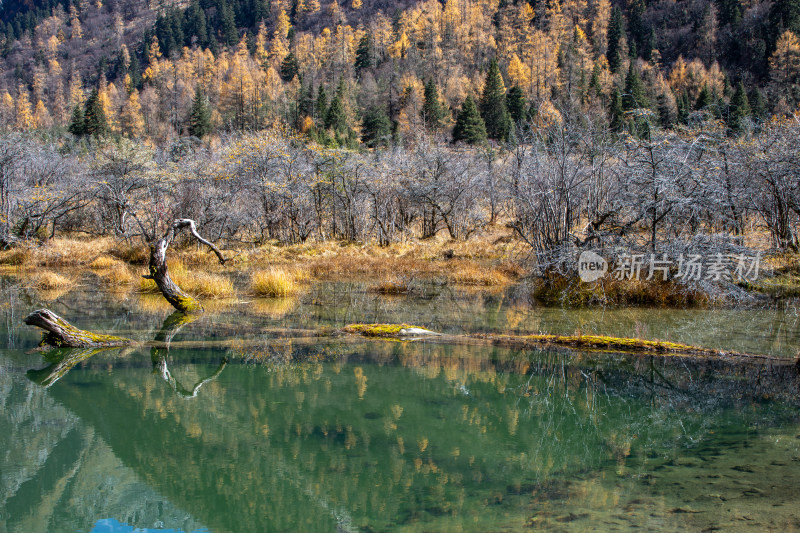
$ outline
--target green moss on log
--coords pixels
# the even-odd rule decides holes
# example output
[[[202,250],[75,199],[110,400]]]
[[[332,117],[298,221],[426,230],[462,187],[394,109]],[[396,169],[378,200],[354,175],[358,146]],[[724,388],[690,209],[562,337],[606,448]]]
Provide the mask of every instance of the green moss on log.
[[[404,336],[403,330],[414,329],[426,329],[419,326],[405,324],[351,324],[343,328],[343,332],[359,334],[368,337],[375,337],[394,338]]]

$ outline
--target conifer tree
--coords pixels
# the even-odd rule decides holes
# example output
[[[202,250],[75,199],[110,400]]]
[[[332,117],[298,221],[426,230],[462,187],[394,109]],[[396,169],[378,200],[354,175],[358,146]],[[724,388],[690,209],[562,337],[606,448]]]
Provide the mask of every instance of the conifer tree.
[[[344,133],[347,129],[347,118],[345,112],[343,98],[344,100],[344,83],[340,82],[336,92],[325,114],[324,125],[325,129],[331,129],[336,133]]]
[[[625,88],[623,98],[623,109],[628,110],[643,108],[648,108],[650,105],[646,90],[634,61],[631,62],[625,82]]]
[[[238,31],[235,22],[235,16],[232,7],[225,0],[221,1],[219,30],[222,43],[229,46],[234,46],[239,40]]]
[[[73,109],[71,116],[70,122],[68,126],[67,130],[74,135],[79,136],[85,134],[84,119],[84,114],[83,109],[80,104],[76,104]]]
[[[755,86],[748,95],[748,99],[751,110],[751,116],[757,121],[766,117],[767,111],[766,102],[760,90]]]
[[[286,82],[290,81],[298,74],[299,70],[299,65],[297,60],[294,54],[291,51],[283,60],[281,64],[281,68],[280,75],[282,80]]]
[[[355,64],[354,64],[356,72],[360,74],[362,70],[371,68],[373,65],[372,54],[373,56],[372,47],[372,39],[370,34],[368,31],[360,40],[356,51]]]
[[[442,123],[445,117],[447,112],[442,105],[439,98],[439,94],[436,85],[433,80],[429,80],[424,87],[423,119],[428,129],[437,130],[442,127]]]
[[[391,121],[383,108],[376,107],[369,110],[365,115],[363,119],[361,140],[366,145],[371,148],[382,145],[388,145],[392,134],[392,125]]]
[[[616,73],[622,63],[621,40],[625,33],[623,16],[621,10],[615,7],[612,11],[611,19],[608,30],[608,39],[607,58],[610,70]]]
[[[453,133],[453,143],[462,141],[472,145],[484,143],[487,138],[486,128],[475,103],[471,96],[468,96],[464,103],[456,121]]]
[[[327,112],[328,106],[327,92],[324,86],[320,85],[318,90],[317,97],[315,105],[316,111],[318,117],[323,120]]]
[[[508,112],[513,123],[520,123],[526,118],[525,113],[526,103],[524,93],[521,88],[517,86],[513,86],[508,91],[506,96]]]
[[[707,84],[704,84],[699,93],[695,105],[695,110],[699,111],[704,110],[708,108],[713,104],[713,100],[711,92],[709,89]]]
[[[504,142],[508,137],[510,130],[511,122],[506,105],[505,89],[497,60],[493,59],[490,64],[487,74],[483,93],[480,104],[480,113],[484,121],[486,132],[489,138]]]
[[[212,128],[211,121],[211,113],[206,96],[202,92],[199,84],[196,89],[191,108],[189,124],[189,134],[201,138],[210,133]]]
[[[610,121],[610,126],[611,130],[618,133],[623,130],[625,123],[624,110],[621,93],[617,88],[614,88],[611,98],[609,111]]]
[[[735,91],[731,99],[728,117],[728,125],[734,133],[739,133],[743,131],[748,120],[751,114],[751,110],[743,82],[739,81]]]
[[[88,135],[101,136],[107,132],[107,120],[99,96],[98,90],[94,89],[87,100],[85,105],[84,114],[84,133]]]

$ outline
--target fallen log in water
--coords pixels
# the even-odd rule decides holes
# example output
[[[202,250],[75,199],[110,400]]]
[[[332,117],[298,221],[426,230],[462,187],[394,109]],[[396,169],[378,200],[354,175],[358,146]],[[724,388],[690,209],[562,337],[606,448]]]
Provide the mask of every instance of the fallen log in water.
[[[131,344],[135,341],[121,337],[95,333],[77,328],[48,309],[40,309],[28,315],[23,321],[28,325],[39,327],[45,330],[40,346],[47,345],[59,347],[84,348],[122,346]]]

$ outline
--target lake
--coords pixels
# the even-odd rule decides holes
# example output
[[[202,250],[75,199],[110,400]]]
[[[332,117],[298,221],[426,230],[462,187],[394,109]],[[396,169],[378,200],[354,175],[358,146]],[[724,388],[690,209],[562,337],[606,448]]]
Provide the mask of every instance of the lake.
[[[447,333],[596,333],[666,340],[794,360],[800,346],[800,319],[796,308],[732,310],[607,309],[575,310],[537,307],[523,285],[491,292],[430,285],[405,296],[381,296],[362,283],[317,283],[296,299],[208,303],[208,312],[193,321],[178,321],[159,297],[104,292],[90,280],[69,293],[35,292],[13,277],[0,280],[0,511],[0,532],[125,532],[159,530],[190,532],[343,531],[519,531],[534,527],[557,531],[628,530],[797,529],[800,474],[800,399],[796,366],[758,359],[752,363],[550,349],[518,350],[469,343],[375,340],[337,334],[338,328],[353,322],[413,323]],[[41,334],[21,321],[29,312],[46,306],[80,327],[161,344],[97,351],[65,350],[33,351]]]

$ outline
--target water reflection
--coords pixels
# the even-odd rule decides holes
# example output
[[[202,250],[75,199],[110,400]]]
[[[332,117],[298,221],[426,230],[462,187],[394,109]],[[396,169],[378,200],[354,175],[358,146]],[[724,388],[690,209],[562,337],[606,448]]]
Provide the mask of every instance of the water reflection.
[[[27,372],[42,356],[22,352],[35,344],[37,335],[14,326],[15,345],[0,353],[0,446],[8,452],[0,457],[0,531],[75,531],[110,526],[221,532],[274,531],[479,531],[533,527],[579,530],[603,528],[701,529],[753,524],[760,529],[792,527],[795,487],[800,478],[797,371],[793,364],[756,360],[744,365],[732,360],[650,357],[551,350],[518,351],[496,347],[418,342],[376,342],[346,338],[309,338],[306,331],[397,311],[411,319],[425,308],[421,299],[381,303],[371,309],[356,305],[365,293],[322,288],[282,316],[210,314],[190,323],[180,316],[139,315],[117,302],[104,313],[94,309],[80,326],[155,341],[153,346],[89,353],[73,350],[48,354],[44,370]],[[466,305],[474,295],[455,296],[462,310],[451,311],[434,295],[430,314],[449,327],[476,314],[536,313],[507,303],[503,295],[482,296],[485,307]],[[346,301],[332,310],[326,294]],[[520,331],[530,327],[530,316],[518,320]]]

